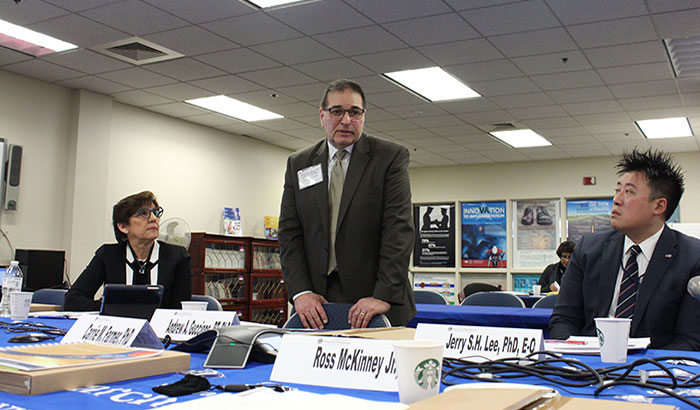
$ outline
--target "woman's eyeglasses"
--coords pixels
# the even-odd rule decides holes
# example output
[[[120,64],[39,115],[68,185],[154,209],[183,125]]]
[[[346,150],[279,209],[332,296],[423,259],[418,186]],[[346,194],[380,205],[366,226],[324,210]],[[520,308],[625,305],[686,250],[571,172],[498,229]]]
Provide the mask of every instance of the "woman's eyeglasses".
[[[149,218],[151,213],[157,218],[161,217],[163,213],[163,208],[159,206],[160,207],[155,207],[151,209],[144,207],[140,208],[135,212],[134,216],[144,219],[148,219]]]

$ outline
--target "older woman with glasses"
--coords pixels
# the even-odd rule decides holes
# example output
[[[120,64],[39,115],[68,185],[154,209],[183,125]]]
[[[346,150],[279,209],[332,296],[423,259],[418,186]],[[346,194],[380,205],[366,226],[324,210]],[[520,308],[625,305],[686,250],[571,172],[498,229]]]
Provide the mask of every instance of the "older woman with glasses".
[[[101,301],[94,299],[95,293],[103,284],[158,284],[163,285],[164,290],[161,307],[179,309],[182,301],[191,300],[191,266],[190,257],[185,248],[158,241],[160,217],[163,213],[163,208],[159,206],[154,194],[148,190],[122,199],[114,206],[112,215],[114,232],[118,243],[102,245],[96,252],[89,264],[68,291],[65,297],[65,311],[79,311],[100,310]]]

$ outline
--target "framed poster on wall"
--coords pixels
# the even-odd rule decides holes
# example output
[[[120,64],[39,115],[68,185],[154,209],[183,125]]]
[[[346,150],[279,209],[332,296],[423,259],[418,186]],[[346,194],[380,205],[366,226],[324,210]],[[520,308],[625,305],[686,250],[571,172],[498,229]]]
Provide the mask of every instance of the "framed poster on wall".
[[[496,202],[461,203],[462,219],[462,248],[461,253],[462,267],[507,267],[506,204],[505,200]]]
[[[417,267],[455,267],[455,204],[430,204],[428,205],[414,205],[414,217],[415,235],[413,259],[413,265]]]
[[[513,214],[514,236],[513,246],[514,252],[514,268],[543,268],[548,264],[557,260],[556,251],[560,241],[560,208],[558,200],[528,200],[526,201],[513,201]]]
[[[612,209],[613,199],[584,199],[582,200],[567,200],[567,239],[577,243],[584,234],[596,232],[611,229],[610,220],[610,216]]]

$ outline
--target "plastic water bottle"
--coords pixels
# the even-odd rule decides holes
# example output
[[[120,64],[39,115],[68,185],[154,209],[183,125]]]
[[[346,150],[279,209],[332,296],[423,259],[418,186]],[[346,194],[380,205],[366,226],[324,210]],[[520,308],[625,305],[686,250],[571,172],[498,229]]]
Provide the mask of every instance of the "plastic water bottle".
[[[19,266],[19,262],[15,260],[10,262],[10,265],[3,276],[2,285],[2,299],[0,303],[0,316],[5,317],[10,317],[10,296],[11,292],[17,292],[21,291],[23,278],[23,274]]]

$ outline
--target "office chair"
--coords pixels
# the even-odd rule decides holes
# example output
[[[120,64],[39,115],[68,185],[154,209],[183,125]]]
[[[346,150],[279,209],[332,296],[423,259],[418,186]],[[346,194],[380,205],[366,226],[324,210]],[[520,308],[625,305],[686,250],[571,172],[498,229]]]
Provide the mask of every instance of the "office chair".
[[[442,294],[435,292],[427,290],[414,290],[413,292],[415,303],[428,304],[433,304],[446,305],[449,303],[446,299]]]
[[[339,303],[325,303],[323,305],[329,322],[325,325],[324,330],[341,330],[350,329],[350,325],[348,322],[348,317],[349,311],[353,304]],[[367,328],[376,328],[391,327],[391,324],[384,314],[374,316],[370,321]],[[283,328],[294,329],[302,329],[304,327],[297,313],[295,311],[283,326]]]
[[[558,294],[551,294],[542,298],[535,303],[532,307],[535,308],[552,308],[555,306]]]
[[[215,311],[223,311],[223,307],[218,300],[211,296],[205,295],[197,295],[193,294],[190,299],[193,301],[206,301],[208,304],[206,310]]]
[[[525,308],[524,302],[518,297],[512,294],[503,292],[478,292],[467,297],[462,303],[463,306],[492,306],[515,307],[520,307]]]
[[[39,289],[33,293],[31,302],[36,303],[54,305],[60,305],[62,311],[64,308],[64,298],[67,291],[66,289],[51,289],[47,288],[45,289]]]

